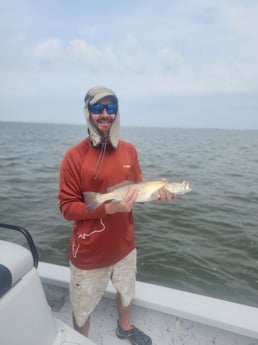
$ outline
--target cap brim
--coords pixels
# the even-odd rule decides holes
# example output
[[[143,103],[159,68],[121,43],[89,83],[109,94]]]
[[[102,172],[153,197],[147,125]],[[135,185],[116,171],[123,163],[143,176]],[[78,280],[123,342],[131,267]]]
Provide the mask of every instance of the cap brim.
[[[116,96],[112,94],[105,92],[101,93],[99,93],[94,96],[90,101],[89,104],[94,104],[103,99],[104,98],[108,97],[112,98],[117,104],[118,101]]]

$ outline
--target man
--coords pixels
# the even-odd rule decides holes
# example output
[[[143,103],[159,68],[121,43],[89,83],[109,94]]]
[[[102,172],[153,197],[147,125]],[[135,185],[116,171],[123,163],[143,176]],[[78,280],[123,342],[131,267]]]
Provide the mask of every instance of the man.
[[[93,211],[88,211],[83,198],[83,192],[88,191],[104,193],[111,187],[120,184],[125,181],[140,182],[142,178],[137,152],[133,145],[119,139],[120,122],[118,99],[113,91],[105,87],[96,87],[89,90],[85,97],[85,104],[84,111],[88,127],[89,136],[85,139],[67,151],[60,168],[60,188],[59,192],[60,208],[65,218],[74,222],[69,251],[71,275],[70,292],[73,315],[74,328],[83,334],[87,336],[89,331],[90,315],[99,302],[110,278],[117,292],[116,302],[118,313],[118,323],[115,335],[122,339],[128,339],[132,344],[145,345],[152,344],[151,338],[135,327],[130,322],[130,314],[134,293],[136,269],[136,253],[134,237],[134,224],[132,212],[132,208],[138,194],[137,190],[129,189],[125,198],[120,202],[106,202]],[[171,196],[164,192],[159,196],[164,200],[170,200]]]

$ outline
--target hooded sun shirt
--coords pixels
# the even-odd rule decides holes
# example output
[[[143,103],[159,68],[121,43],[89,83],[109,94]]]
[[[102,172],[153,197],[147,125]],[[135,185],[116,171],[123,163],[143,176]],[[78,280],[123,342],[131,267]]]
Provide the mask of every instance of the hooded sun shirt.
[[[117,147],[119,140],[120,118],[119,109],[117,111],[116,116],[113,122],[109,132],[109,136],[107,138],[103,138],[103,137],[97,128],[96,128],[91,119],[89,109],[89,105],[97,103],[104,98],[109,97],[113,99],[114,103],[118,104],[118,99],[115,94],[111,89],[104,87],[94,87],[88,91],[85,97],[85,103],[84,112],[85,116],[88,126],[89,135],[93,146],[96,147],[101,146],[101,150],[99,156],[99,158],[96,164],[95,171],[95,179],[98,179],[98,174],[100,170],[106,153],[107,145],[111,145],[114,149]]]
[[[88,105],[96,103],[106,97],[112,97],[117,104],[118,100],[113,90],[103,87],[94,87],[86,94],[84,111],[89,131],[89,136],[69,149],[65,155],[60,168],[60,187],[59,191],[60,209],[65,219],[73,222],[73,230],[71,236],[69,258],[76,267],[83,269],[94,269],[112,265],[122,259],[135,248],[134,233],[134,224],[132,212],[126,213],[106,214],[105,204],[101,204],[98,208],[92,211],[88,210],[83,198],[83,192],[107,192],[109,188],[117,185],[125,181],[138,182],[142,181],[142,176],[136,149],[132,144],[119,139],[119,124],[120,116],[118,111],[110,129],[108,138],[104,139],[91,120]]]

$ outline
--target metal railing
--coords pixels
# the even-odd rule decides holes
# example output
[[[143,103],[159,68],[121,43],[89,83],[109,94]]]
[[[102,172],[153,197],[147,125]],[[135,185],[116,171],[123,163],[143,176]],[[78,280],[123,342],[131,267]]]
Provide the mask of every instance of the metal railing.
[[[19,232],[26,238],[28,245],[33,257],[34,265],[37,269],[38,265],[39,258],[38,256],[38,252],[36,248],[35,244],[32,237],[29,232],[29,231],[22,227],[17,225],[8,224],[2,223],[0,223],[0,227]]]

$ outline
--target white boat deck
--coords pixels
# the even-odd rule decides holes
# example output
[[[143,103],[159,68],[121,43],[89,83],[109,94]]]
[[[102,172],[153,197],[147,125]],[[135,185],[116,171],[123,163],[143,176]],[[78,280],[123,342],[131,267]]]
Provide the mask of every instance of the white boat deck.
[[[234,303],[149,284],[138,282],[132,315],[132,322],[152,337],[153,345],[258,345],[258,329],[257,325],[258,315],[258,309]],[[48,300],[57,318],[72,325],[68,288],[69,280],[69,268],[40,262],[38,270],[47,292]],[[98,345],[114,345],[129,344],[129,341],[119,340],[115,335],[117,315],[114,298],[115,291],[110,283],[104,297],[92,315],[89,338]]]

